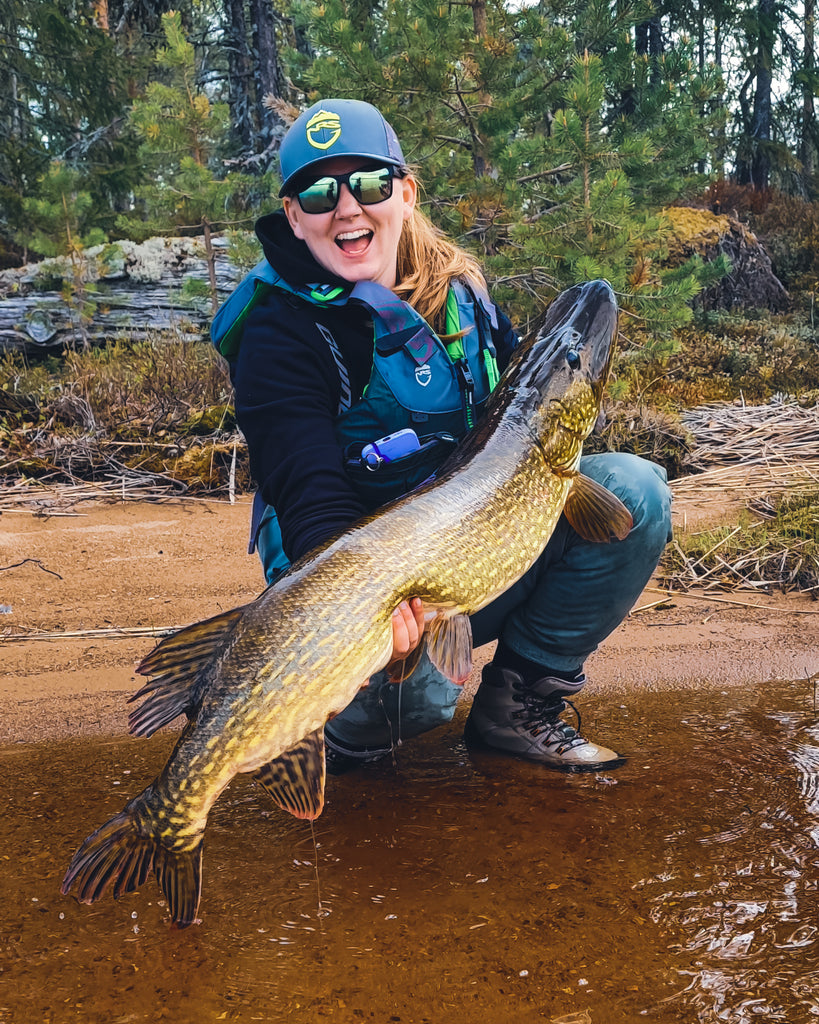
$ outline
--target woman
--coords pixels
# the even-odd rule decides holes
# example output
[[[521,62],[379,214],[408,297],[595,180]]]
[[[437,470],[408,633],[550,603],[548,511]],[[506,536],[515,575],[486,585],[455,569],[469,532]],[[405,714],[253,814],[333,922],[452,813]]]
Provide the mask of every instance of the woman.
[[[282,209],[259,220],[256,227],[266,259],[219,311],[213,332],[230,361],[238,422],[248,442],[252,474],[259,487],[254,537],[269,583],[295,560],[366,513],[429,478],[475,421],[517,341],[509,320],[492,305],[478,264],[433,227],[417,206],[417,183],[393,130],[377,109],[361,101],[332,99],[310,106],[289,129],[281,145]],[[623,762],[618,754],[585,738],[560,715],[585,683],[584,660],[624,618],[649,578],[670,535],[670,502],[663,469],[630,455],[585,457],[582,470],[616,493],[633,514],[634,528],[625,540],[601,546],[582,541],[562,517],[541,558],[517,584],[471,619],[475,646],[498,639],[495,658],[485,667],[467,724],[467,740],[569,772],[608,769]],[[329,769],[336,771],[386,755],[396,742],[450,721],[460,689],[439,674],[423,655],[415,671],[398,687],[379,674],[325,730]],[[416,598],[395,610],[393,659],[402,659],[420,643],[424,625],[423,603]]]

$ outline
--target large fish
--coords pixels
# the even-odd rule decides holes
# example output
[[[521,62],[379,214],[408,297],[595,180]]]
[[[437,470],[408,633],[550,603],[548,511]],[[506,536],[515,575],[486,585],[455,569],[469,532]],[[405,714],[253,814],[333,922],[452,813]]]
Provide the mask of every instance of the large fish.
[[[251,603],[186,628],[161,642],[137,667],[150,680],[134,698],[148,698],[130,715],[131,732],[148,736],[183,712],[189,720],[161,774],[117,815],[85,840],[68,868],[61,890],[91,904],[111,885],[115,898],[142,885],[152,869],[167,899],[172,921],[181,928],[194,922],[200,898],[202,842],[210,808],[237,773],[253,773],[278,805],[299,817],[314,819],[323,808],[325,775],[323,727],[390,658],[392,649],[391,613],[402,600],[419,595],[435,616],[423,634],[430,659],[453,681],[464,682],[471,667],[471,635],[468,616],[488,604],[524,574],[541,553],[563,511],[582,536],[602,542],[628,534],[632,518],[617,497],[578,472],[582,444],[597,419],[617,329],[617,307],[609,285],[601,280],[573,288],[552,302],[541,328],[519,347],[477,426],[433,480],[362,520],[300,560],[276,584]]]

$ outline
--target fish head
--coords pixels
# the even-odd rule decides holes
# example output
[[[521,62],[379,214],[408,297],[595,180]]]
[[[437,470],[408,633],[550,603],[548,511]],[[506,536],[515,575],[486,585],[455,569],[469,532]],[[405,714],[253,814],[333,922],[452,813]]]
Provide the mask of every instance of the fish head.
[[[584,440],[591,432],[598,417],[615,347],[618,317],[616,300],[610,284],[602,279],[575,286],[560,294],[547,310],[542,321],[520,346],[518,361],[514,369],[516,389],[529,395],[529,407],[525,414],[529,429],[537,433],[540,446],[547,450],[547,457],[554,467],[577,463]]]

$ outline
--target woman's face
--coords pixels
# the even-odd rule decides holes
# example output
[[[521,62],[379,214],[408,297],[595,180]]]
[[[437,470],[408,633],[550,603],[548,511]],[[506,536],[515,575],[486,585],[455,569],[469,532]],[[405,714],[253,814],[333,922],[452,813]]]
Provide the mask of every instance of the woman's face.
[[[396,265],[398,245],[404,221],[410,218],[416,199],[418,186],[411,176],[394,179],[391,198],[374,205],[363,205],[356,200],[346,183],[342,184],[336,208],[326,213],[310,214],[303,212],[295,197],[284,196],[282,204],[295,236],[306,243],[316,261],[328,271],[349,282],[374,281],[392,289],[396,283]],[[373,161],[346,157],[330,159],[316,166],[314,180],[324,175],[343,174],[373,165]]]

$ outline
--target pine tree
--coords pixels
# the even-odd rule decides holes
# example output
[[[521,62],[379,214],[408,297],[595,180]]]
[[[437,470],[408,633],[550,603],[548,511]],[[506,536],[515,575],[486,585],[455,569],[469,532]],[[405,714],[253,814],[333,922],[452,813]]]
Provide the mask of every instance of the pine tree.
[[[130,122],[142,140],[140,159],[151,171],[152,181],[134,190],[144,215],[119,217],[117,227],[140,240],[152,235],[185,232],[202,233],[209,272],[211,301],[214,309],[217,305],[215,259],[212,237],[214,231],[247,218],[242,209],[242,198],[250,183],[246,176],[223,172],[218,156],[228,137],[227,105],[212,101],[198,83],[194,48],[186,38],[178,12],[169,12],[161,17],[167,45],[157,52],[156,62],[160,77],[150,83],[143,96],[135,101],[130,114]]]
[[[83,178],[80,173],[55,161],[41,178],[36,194],[22,198],[20,223],[12,236],[26,254],[29,250],[37,255],[56,258],[49,272],[62,281],[62,295],[84,348],[88,347],[87,327],[95,309],[96,276],[86,256],[86,250],[106,240],[103,231],[88,224],[94,203],[91,193],[82,187]]]
[[[113,222],[111,207],[114,197],[128,191],[136,178],[133,161],[123,150],[120,128],[126,104],[125,73],[113,42],[97,22],[92,4],[77,0],[0,0],[0,249],[26,226],[23,198],[35,199],[53,161],[79,172],[83,183],[80,189],[91,195],[91,206],[84,216],[103,227]]]
[[[619,4],[614,15],[607,0],[592,0],[577,8],[543,4],[511,10],[497,0],[461,6],[430,0],[385,0],[369,21],[356,25],[344,0],[326,0],[314,9],[311,29],[318,55],[300,79],[311,100],[323,95],[352,95],[375,102],[395,126],[409,160],[419,167],[428,209],[439,224],[479,254],[492,277],[496,295],[521,321],[560,289],[584,279],[603,276],[613,283],[622,303],[646,330],[664,338],[691,314],[687,302],[697,292],[706,270],[693,264],[672,273],[664,269],[662,205],[703,184],[695,175],[697,162],[707,155],[718,118],[703,116],[703,109],[720,84],[715,74],[701,75],[687,49],[667,47],[660,53],[637,53],[632,26],[648,17],[646,5]]]

